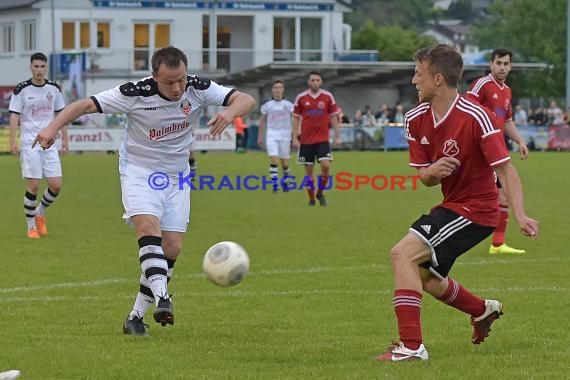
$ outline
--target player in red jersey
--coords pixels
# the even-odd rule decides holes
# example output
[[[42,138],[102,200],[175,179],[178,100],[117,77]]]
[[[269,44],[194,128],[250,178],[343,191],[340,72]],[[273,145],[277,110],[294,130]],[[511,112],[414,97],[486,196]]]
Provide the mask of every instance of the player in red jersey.
[[[334,145],[341,145],[340,130],[337,115],[339,111],[332,93],[321,89],[323,82],[323,75],[317,72],[310,72],[308,78],[309,89],[302,92],[298,95],[294,103],[293,134],[292,138],[294,147],[299,148],[298,163],[305,165],[305,178],[309,178],[310,183],[306,184],[309,197],[309,206],[315,206],[315,189],[317,189],[316,196],[319,201],[320,206],[327,206],[324,190],[327,186],[330,173],[330,161],[332,161],[332,154],[329,141],[330,135],[329,126],[335,130]],[[321,165],[321,173],[319,183],[315,188],[313,170],[316,159]],[[299,134],[302,139],[299,141]]]
[[[512,93],[505,81],[511,70],[512,51],[500,48],[492,52],[490,65],[491,73],[474,81],[466,95],[467,99],[475,101],[488,108],[496,115],[499,123],[498,127],[502,129],[506,135],[517,143],[520,151],[521,159],[525,159],[528,155],[528,149],[524,140],[519,133],[514,122],[512,112]],[[499,190],[500,220],[493,234],[492,240],[492,244],[489,249],[489,254],[516,254],[525,253],[525,250],[518,249],[508,246],[505,242],[505,234],[507,226],[509,212],[507,198],[498,179],[496,183]]]
[[[523,203],[522,187],[516,170],[512,164],[501,133],[493,124],[489,110],[460,96],[456,90],[463,71],[463,62],[460,55],[453,47],[441,44],[419,50],[415,55],[415,74],[411,82],[416,86],[421,104],[407,113],[405,118],[406,134],[410,149],[410,166],[417,168],[423,184],[427,186],[441,185],[444,201],[412,224],[408,234],[393,247],[390,253],[394,277],[394,306],[398,324],[400,341],[393,343],[389,350],[378,357],[378,361],[428,360],[428,353],[423,344],[420,318],[422,291],[426,291],[437,299],[471,316],[473,328],[472,343],[479,344],[487,337],[492,323],[502,314],[502,304],[495,300],[486,300],[470,292],[448,276],[456,259],[491,234],[499,220],[496,188],[494,182],[493,168],[506,185],[507,195],[523,234],[537,238],[539,229],[538,222],[526,216]]]

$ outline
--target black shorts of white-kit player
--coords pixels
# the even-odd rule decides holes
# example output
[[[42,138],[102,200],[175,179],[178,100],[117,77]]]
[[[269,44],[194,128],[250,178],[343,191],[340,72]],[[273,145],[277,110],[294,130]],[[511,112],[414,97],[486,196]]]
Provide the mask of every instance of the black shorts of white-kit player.
[[[328,160],[332,161],[332,153],[329,141],[319,143],[311,144],[301,144],[298,154],[298,164],[313,165],[317,161]]]
[[[432,210],[429,215],[423,215],[411,225],[410,232],[414,233],[430,247],[431,251],[431,260],[425,262],[419,265],[429,270],[432,274],[441,279],[446,278],[456,259],[463,254],[489,236],[495,229],[495,227],[478,225],[472,222],[466,218],[448,209],[439,207]]]

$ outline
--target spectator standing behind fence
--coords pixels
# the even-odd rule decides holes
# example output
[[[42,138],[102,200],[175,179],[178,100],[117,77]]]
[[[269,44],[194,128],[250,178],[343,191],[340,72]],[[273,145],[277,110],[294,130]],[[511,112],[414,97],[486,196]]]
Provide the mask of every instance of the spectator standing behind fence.
[[[363,115],[361,110],[359,109],[357,109],[354,117],[353,123],[355,127],[361,127],[363,123]]]
[[[515,108],[514,119],[515,125],[520,126],[526,126],[528,123],[528,117],[527,113],[524,109],[521,104],[517,104]]]
[[[552,124],[556,125],[563,124],[564,120],[563,119],[564,117],[563,112],[558,106],[556,101],[552,100],[550,103],[550,106],[547,111],[548,120],[548,124]]]
[[[365,106],[365,111],[362,118],[362,126],[365,127],[373,127],[377,125],[376,120],[375,114],[374,114],[369,106]]]
[[[389,106],[388,108],[387,104],[382,104],[379,108],[379,109],[375,115],[376,120],[378,125],[383,126],[388,124],[389,123],[390,111]]]
[[[404,121],[404,108],[402,104],[401,103],[397,103],[395,108],[394,115],[392,121],[392,122],[397,124],[399,125],[403,125]]]
[[[538,107],[533,113],[529,114],[528,119],[529,123],[538,126],[543,126],[547,125],[548,121],[548,117],[543,107]]]

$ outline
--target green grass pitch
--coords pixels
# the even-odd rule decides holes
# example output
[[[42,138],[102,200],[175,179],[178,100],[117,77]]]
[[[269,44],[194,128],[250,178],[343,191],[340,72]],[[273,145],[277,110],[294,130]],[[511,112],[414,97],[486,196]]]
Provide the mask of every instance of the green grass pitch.
[[[520,235],[512,216],[507,236],[509,244],[529,250],[520,256],[489,256],[487,240],[459,259],[450,275],[484,297],[500,299],[505,305],[505,315],[497,321],[489,338],[479,346],[471,345],[469,317],[425,295],[422,309],[423,335],[431,359],[424,363],[379,364],[373,360],[398,335],[392,305],[392,276],[387,252],[407,231],[412,221],[442,199],[438,188],[412,190],[378,191],[367,186],[357,191],[328,191],[328,208],[308,208],[306,191],[274,194],[270,191],[193,191],[191,225],[170,286],[174,301],[175,325],[162,328],[148,316],[150,338],[123,336],[121,328],[138,288],[138,249],[134,232],[123,223],[116,156],[100,154],[70,155],[63,158],[64,186],[61,196],[47,213],[49,236],[33,242],[26,238],[23,205],[24,188],[17,157],[0,156],[1,241],[0,320],[0,370],[21,369],[23,379],[381,379],[562,379],[568,377],[567,362],[570,355],[568,313],[570,309],[570,269],[568,209],[570,202],[570,169],[568,153],[533,153],[525,162],[512,155],[525,187],[527,213],[541,222],[541,236],[536,242]],[[236,240],[248,250],[251,261],[250,275],[235,288],[218,288],[201,275],[201,257],[208,247],[221,240]],[[333,171],[367,175],[414,175],[407,165],[407,152],[334,152]],[[260,151],[239,155],[212,152],[198,155],[200,175],[266,175],[269,161]],[[293,175],[302,176],[302,168],[293,164]]]

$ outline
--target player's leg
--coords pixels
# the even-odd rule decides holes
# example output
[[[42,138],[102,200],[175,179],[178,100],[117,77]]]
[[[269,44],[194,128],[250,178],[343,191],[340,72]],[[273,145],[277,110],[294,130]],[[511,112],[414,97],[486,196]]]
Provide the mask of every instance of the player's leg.
[[[428,246],[416,235],[410,232],[392,248],[390,255],[394,277],[394,294],[393,303],[397,320],[400,340],[392,345],[387,352],[377,357],[380,361],[428,360],[428,354],[423,344],[421,322],[422,290],[422,284],[418,265],[430,259],[431,252]]]
[[[502,314],[502,305],[496,300],[486,300],[476,295],[448,276],[449,272],[457,258],[488,237],[493,231],[492,227],[476,225],[465,218],[447,209],[439,208],[432,211],[428,216],[423,216],[412,225],[412,231],[425,241],[432,252],[431,260],[421,264],[420,273],[424,290],[439,300],[471,316],[472,323],[474,327],[472,342],[477,344],[483,341],[490,329],[490,324]]]
[[[327,202],[325,197],[324,192],[329,182],[330,174],[330,167],[332,159],[332,153],[329,141],[318,144],[317,149],[317,160],[319,161],[321,168],[321,173],[319,177],[318,190],[316,196],[321,206],[326,206]]]
[[[288,190],[287,179],[290,175],[290,169],[289,165],[291,142],[290,140],[278,140],[279,148],[278,156],[281,162],[283,177],[285,180],[282,185],[285,192],[289,191]]]
[[[170,296],[167,289],[167,279],[168,265],[162,247],[162,239],[159,218],[153,215],[147,215],[142,214],[132,216],[131,219],[137,233],[139,246],[139,260],[142,272],[144,273],[155,300],[156,306],[154,315],[156,322],[163,324],[173,324],[173,314],[170,300]]]
[[[198,167],[197,163],[196,156],[195,152],[192,150],[190,150],[189,159],[190,173],[191,177],[191,181],[195,181],[197,174]]]
[[[278,190],[278,144],[276,140],[269,138],[266,142],[266,147],[267,153],[270,158],[269,175],[273,183],[273,191],[275,194]]]
[[[137,234],[139,250],[139,263],[144,280],[141,275],[139,282],[139,290],[132,310],[146,311],[149,305],[143,304],[151,300],[151,295],[158,309],[159,303],[164,310],[163,303],[170,304],[170,316],[166,316],[158,322],[170,323],[173,318],[172,308],[167,287],[167,279],[168,265],[162,247],[162,238],[160,220],[164,212],[164,207],[167,190],[158,191],[151,188],[148,184],[148,176],[153,172],[134,166],[120,166],[122,199],[125,210],[124,218],[128,219],[129,223],[133,225]],[[125,321],[123,327],[124,333],[135,335],[146,335],[145,326],[142,315],[131,312]],[[141,293],[148,298],[142,302],[141,301]]]
[[[316,157],[316,144],[301,144],[298,154],[298,164],[304,165],[305,176],[301,182],[302,182],[301,186],[305,187],[307,191],[309,199],[309,206],[315,206],[315,188],[316,190],[314,179],[314,164]]]
[[[22,148],[20,152],[20,159],[22,175],[25,181],[26,191],[24,197],[24,207],[27,229],[27,237],[36,239],[40,237],[37,228],[35,219],[36,213],[37,193],[38,195],[40,181],[43,177],[41,151],[28,148]]]
[[[43,171],[47,183],[47,187],[43,193],[42,198],[36,211],[36,225],[40,235],[46,235],[48,234],[45,215],[46,209],[54,203],[61,190],[63,182],[61,164],[58,152],[54,149],[50,149],[41,152],[43,160]]]
[[[25,178],[26,190],[24,197],[24,207],[27,229],[27,236],[30,238],[36,239],[40,237],[40,235],[37,229],[36,220],[36,207],[37,195],[39,187],[40,181],[39,179],[31,178]]]
[[[185,186],[181,190],[176,185],[165,189],[166,195],[164,212],[160,220],[160,224],[162,240],[162,246],[167,265],[167,284],[171,280],[175,262],[182,250],[184,237],[186,232],[189,221],[190,209],[190,187]],[[156,309],[153,314],[155,320],[163,325],[167,324],[173,324],[174,318],[170,295],[168,295],[168,300],[158,300]]]
[[[526,252],[525,250],[513,248],[509,246],[505,243],[505,237],[509,215],[509,207],[505,192],[498,180],[497,181],[497,185],[499,192],[499,203],[500,217],[499,222],[492,236],[492,244],[489,250],[489,254],[521,254]]]

